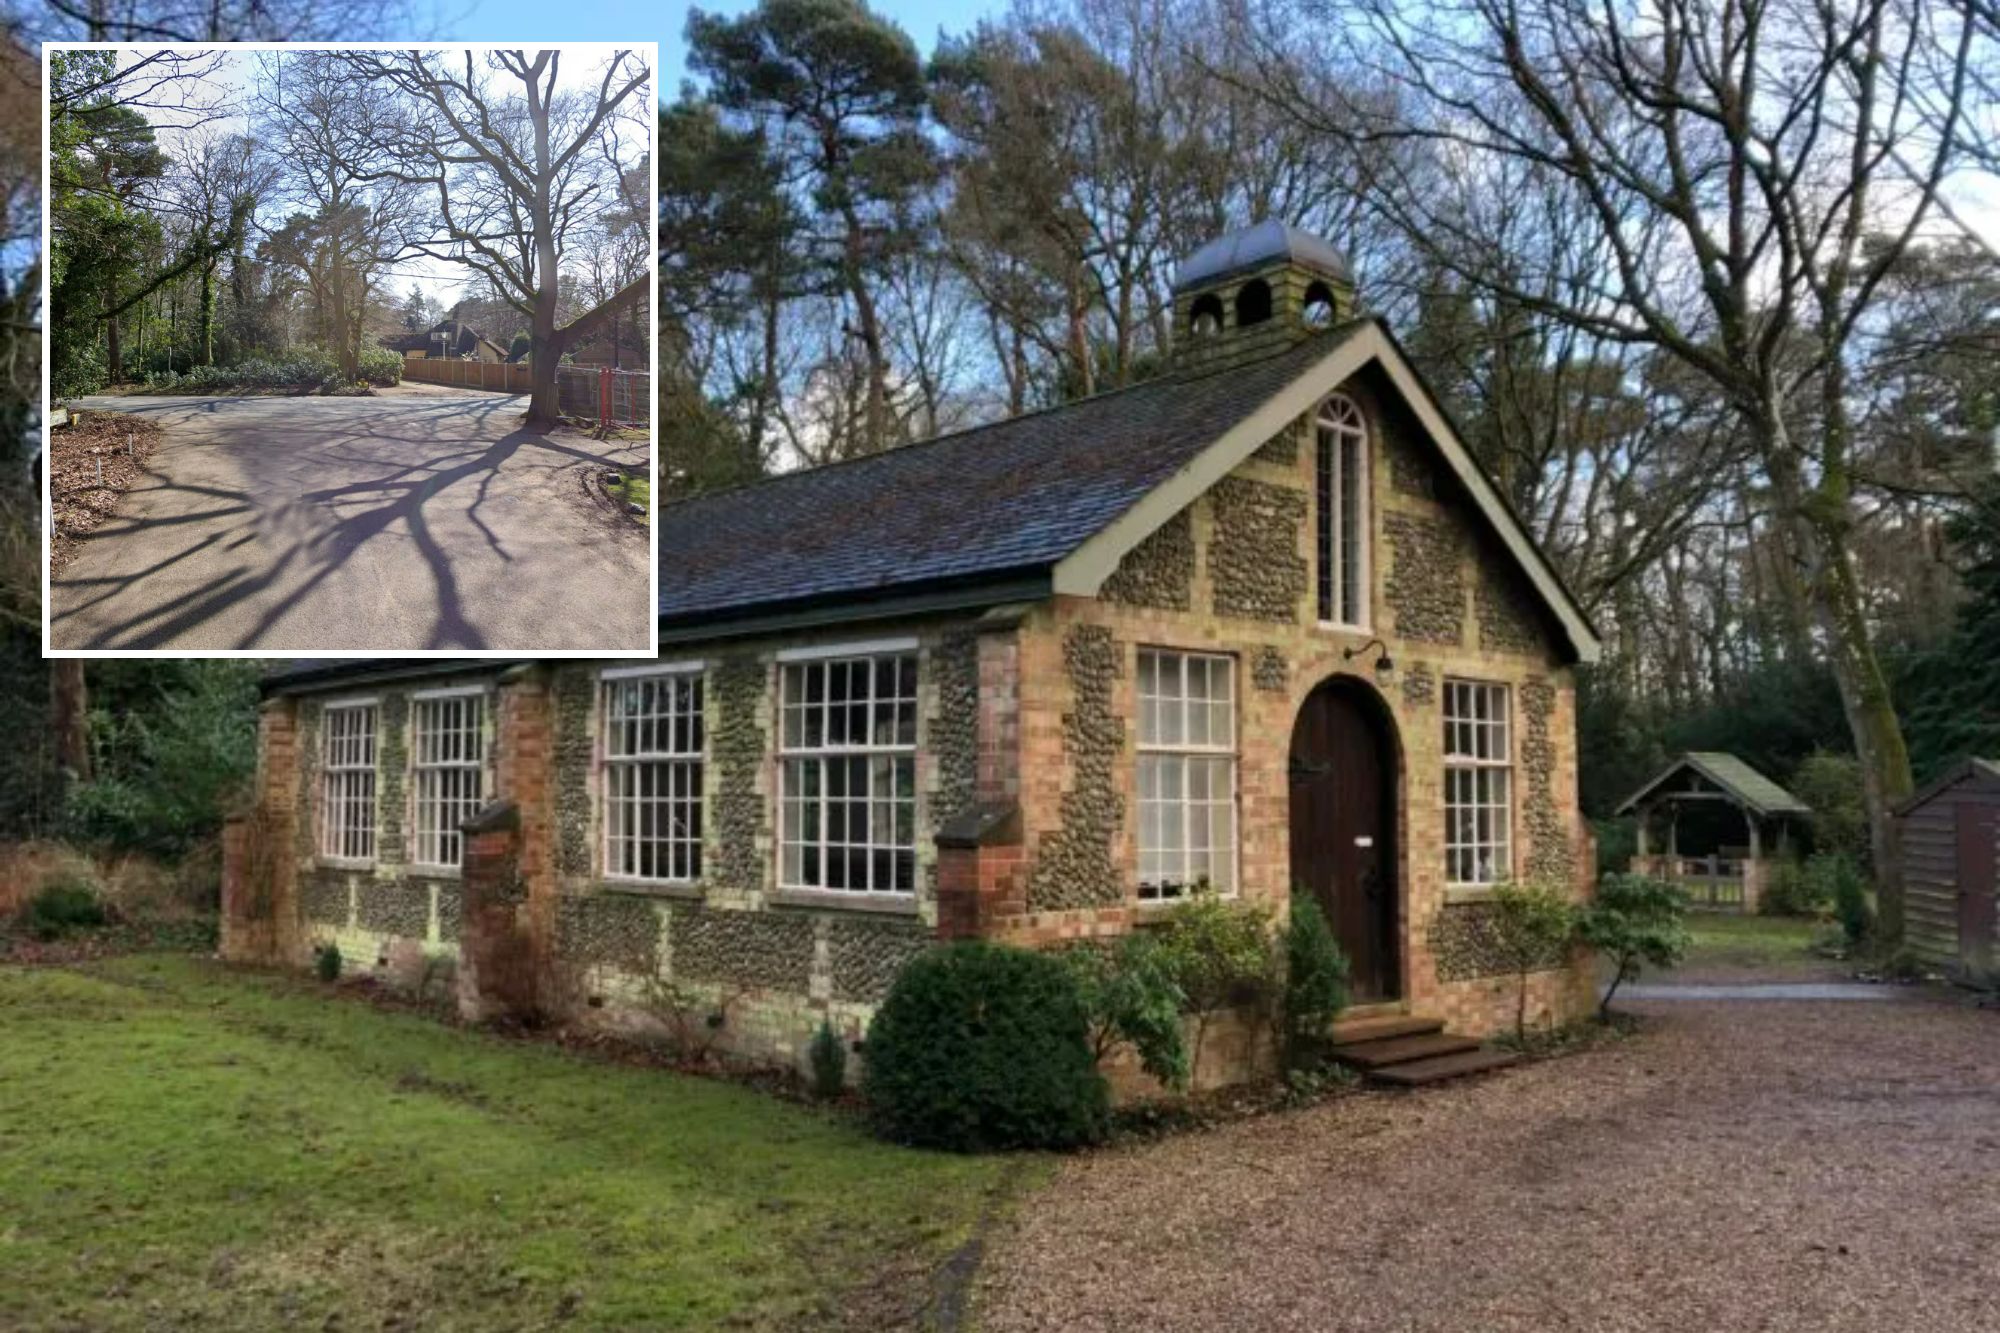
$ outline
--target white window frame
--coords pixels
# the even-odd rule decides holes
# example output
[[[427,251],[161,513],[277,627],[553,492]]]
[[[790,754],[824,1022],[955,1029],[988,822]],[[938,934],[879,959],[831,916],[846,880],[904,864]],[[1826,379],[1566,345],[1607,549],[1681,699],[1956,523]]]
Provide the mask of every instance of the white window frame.
[[[1212,864],[1219,853],[1227,874],[1226,884],[1209,877],[1209,886],[1222,896],[1235,897],[1240,883],[1241,818],[1239,804],[1239,698],[1236,658],[1226,654],[1150,646],[1140,648],[1136,691],[1138,706],[1135,793],[1139,816],[1134,835],[1137,854],[1137,893],[1141,904],[1170,903],[1188,898],[1202,878],[1188,873],[1196,853],[1205,853]],[[1220,669],[1226,695],[1190,696],[1189,668],[1199,661],[1208,674]],[[1165,846],[1166,810],[1177,810],[1178,846]],[[1201,797],[1191,795],[1191,776],[1198,766],[1208,774],[1208,794]],[[1160,687],[1171,664],[1177,691],[1168,695]],[[1207,838],[1196,846],[1194,812],[1198,810]],[[1179,860],[1180,875],[1168,878],[1163,857]],[[1226,812],[1227,830],[1217,833],[1217,812]],[[1228,730],[1224,737],[1215,736],[1218,715]],[[1177,717],[1172,730],[1164,724],[1170,710]],[[1196,704],[1201,708],[1202,726],[1195,728]],[[1177,788],[1169,795],[1161,786],[1170,780]],[[1217,793],[1217,773],[1225,790]]]
[[[333,699],[322,706],[320,721],[319,826],[319,853],[321,861],[345,866],[372,867],[379,852],[379,758],[380,722],[378,697]],[[366,719],[365,732],[348,731],[336,738],[336,718],[343,714]],[[351,823],[349,815],[366,810],[366,823]]]
[[[463,835],[459,826],[484,805],[487,786],[487,692],[484,684],[413,691],[409,721],[411,866],[426,873],[457,873],[462,865]],[[463,741],[448,758],[426,757],[426,716],[454,703],[464,705],[471,715],[443,734],[458,736]],[[426,790],[434,781],[440,789],[453,783],[446,775],[455,775],[459,790],[450,795]],[[446,847],[453,847],[459,855],[445,857]]]
[[[702,662],[686,662],[640,668],[609,669],[600,673],[602,824],[600,854],[605,879],[639,885],[694,885],[702,881],[707,820],[707,686]],[[652,709],[622,718],[616,703],[626,688],[655,689]],[[638,812],[650,804],[655,808],[655,828],[666,831],[655,838],[640,837]],[[624,723],[633,724],[634,748],[620,752],[614,729]],[[652,843],[655,874],[640,870],[642,845]],[[674,688],[684,684],[690,701],[676,707]],[[685,869],[674,870],[677,855]]]
[[[840,647],[836,645],[780,652],[777,667],[777,825],[775,881],[780,893],[822,896],[832,901],[914,903],[918,876],[916,833],[921,816],[917,763],[921,739],[922,657],[915,640],[883,640]],[[863,741],[832,741],[834,708],[829,683],[834,670],[850,672],[865,665],[870,689],[864,712],[867,735]],[[867,813],[861,841],[849,835],[836,843],[831,837],[836,800],[831,790],[834,765],[843,765],[843,782],[859,758],[868,788],[859,801]],[[891,743],[877,741],[876,728],[884,701],[875,693],[876,673],[883,662],[894,662],[897,690],[887,701],[894,719]],[[829,884],[832,853],[860,849],[868,883],[862,886]],[[824,674],[818,703],[794,696],[813,670]],[[792,825],[804,822],[807,801],[813,802],[818,832],[813,842]],[[878,852],[889,854],[891,887],[875,887]],[[879,843],[875,837],[879,807],[887,807],[891,840]],[[793,786],[816,786],[816,796],[798,796],[799,816],[793,818]],[[898,858],[907,854],[909,886],[896,888]],[[906,808],[910,839],[906,846],[897,838],[895,825]],[[817,853],[818,883],[808,881],[808,851]],[[886,759],[890,794],[882,798],[876,789]],[[906,696],[901,689],[905,662],[909,663],[910,689]],[[811,717],[818,713],[819,740],[810,741]],[[817,766],[816,782],[805,783],[806,764]],[[902,739],[902,709],[908,705],[908,739]],[[850,820],[856,797],[843,793]],[[906,795],[898,776],[907,764],[908,788]]]
[[[1351,397],[1337,393],[1324,400],[1315,416],[1313,443],[1315,526],[1314,535],[1315,565],[1314,606],[1319,625],[1363,632],[1371,629],[1372,452],[1367,418]],[[1352,550],[1352,590],[1356,614],[1351,619],[1342,615],[1349,582],[1349,546]],[[1355,464],[1353,478],[1348,478],[1340,456],[1343,445],[1353,445]],[[1353,486],[1353,531],[1349,531],[1349,480]]]
[[[1512,879],[1517,841],[1514,825],[1516,798],[1512,688],[1505,683],[1447,677],[1442,683],[1443,804],[1445,872],[1448,889],[1483,890]],[[1489,789],[1467,793],[1472,799],[1459,799],[1454,790],[1461,784]],[[1481,811],[1490,817],[1489,836],[1481,837],[1477,822]],[[1490,787],[1496,776],[1501,789],[1499,800],[1493,799]],[[1468,714],[1464,710],[1477,699],[1482,705]],[[1470,864],[1471,876],[1461,873]]]

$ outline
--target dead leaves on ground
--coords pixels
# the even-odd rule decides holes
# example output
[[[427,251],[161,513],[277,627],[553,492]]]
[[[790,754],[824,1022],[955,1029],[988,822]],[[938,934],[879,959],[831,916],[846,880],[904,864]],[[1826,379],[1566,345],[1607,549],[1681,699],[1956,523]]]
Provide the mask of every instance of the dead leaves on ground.
[[[120,498],[143,474],[145,460],[160,443],[160,427],[150,420],[118,413],[85,413],[78,423],[52,431],[49,459],[52,513],[51,574],[59,572],[76,551],[79,539],[113,515]]]

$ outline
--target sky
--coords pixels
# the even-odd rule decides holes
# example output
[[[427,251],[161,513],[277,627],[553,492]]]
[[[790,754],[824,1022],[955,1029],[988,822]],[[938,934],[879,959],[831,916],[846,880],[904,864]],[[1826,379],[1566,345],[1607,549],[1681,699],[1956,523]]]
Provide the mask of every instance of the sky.
[[[693,6],[713,13],[736,14],[754,7],[755,0],[702,0],[694,6],[683,0],[601,0],[578,6],[551,6],[544,0],[437,0],[446,37],[470,40],[595,40],[618,41],[655,40],[661,42],[664,76],[660,85],[670,99],[686,73],[682,40],[686,13]],[[1004,4],[978,0],[871,0],[872,8],[900,23],[928,56],[940,30],[956,35],[968,31],[983,17],[1004,11]]]
[[[472,270],[448,259],[412,254],[381,270],[383,284],[398,302],[415,286],[449,309],[474,274]],[[231,52],[223,55],[223,64],[206,89],[207,98],[218,104],[243,102],[257,77],[260,60],[270,58],[272,52]],[[595,89],[609,50],[602,52],[565,52],[557,73],[558,87]],[[156,124],[157,138],[168,157],[180,157],[180,133],[169,123],[173,113],[150,107],[146,114]],[[214,123],[213,129],[233,133],[247,129],[247,117],[239,113]],[[277,226],[282,220],[279,206],[259,209],[258,220],[265,227]],[[132,48],[141,55],[149,48]]]
[[[673,0],[663,5],[656,0],[603,0],[577,7],[550,6],[545,0],[435,0],[444,36],[467,40],[658,40],[661,44],[662,75],[659,85],[664,100],[674,99],[687,72],[683,35],[687,11],[694,6],[713,13],[738,14],[754,7],[756,0]],[[897,21],[913,38],[924,55],[929,56],[941,32],[956,35],[967,32],[983,18],[1004,15],[1007,0],[869,0],[873,9]],[[1966,224],[1980,232],[1992,244],[2000,247],[2000,181],[1964,175],[1947,190]]]

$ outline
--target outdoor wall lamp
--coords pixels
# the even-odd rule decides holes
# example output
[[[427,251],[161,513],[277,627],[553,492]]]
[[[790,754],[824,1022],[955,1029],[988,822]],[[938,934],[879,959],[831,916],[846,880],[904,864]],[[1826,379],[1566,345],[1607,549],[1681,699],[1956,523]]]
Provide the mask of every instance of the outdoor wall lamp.
[[[1394,681],[1395,664],[1386,646],[1378,637],[1361,646],[1344,650],[1344,660],[1351,662],[1356,658],[1364,655],[1372,649],[1380,649],[1380,655],[1375,664],[1374,673],[1377,684],[1386,690]]]

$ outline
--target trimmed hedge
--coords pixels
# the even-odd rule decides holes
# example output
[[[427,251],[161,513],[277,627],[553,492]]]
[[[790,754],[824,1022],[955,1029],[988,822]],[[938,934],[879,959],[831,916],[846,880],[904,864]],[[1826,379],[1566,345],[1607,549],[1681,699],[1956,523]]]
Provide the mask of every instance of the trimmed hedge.
[[[865,1048],[864,1088],[876,1130],[899,1143],[969,1152],[1016,1148],[1071,1148],[1099,1140],[1109,1119],[1107,1089],[1091,1051],[1087,1015],[1074,974],[1058,957],[970,940],[931,951],[906,965],[870,1026]]]

